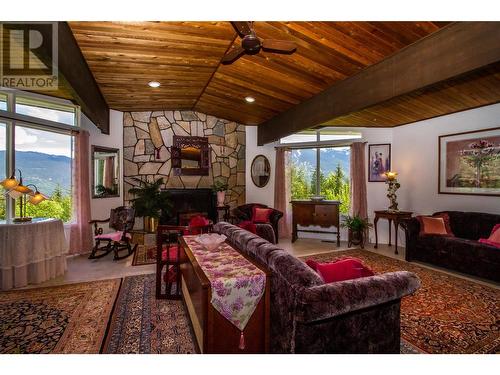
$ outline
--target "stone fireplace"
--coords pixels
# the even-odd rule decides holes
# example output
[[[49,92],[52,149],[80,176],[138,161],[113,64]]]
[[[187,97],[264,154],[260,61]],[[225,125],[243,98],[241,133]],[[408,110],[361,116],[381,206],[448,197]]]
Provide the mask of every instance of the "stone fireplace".
[[[151,181],[162,177],[166,183],[165,188],[170,189],[197,189],[210,188],[213,184],[215,178],[224,180],[229,185],[225,203],[229,204],[232,208],[245,203],[245,129],[244,125],[194,111],[146,111],[142,112],[124,112],[124,146],[123,150],[124,166],[124,182],[125,204],[129,203],[131,198],[127,190],[136,185],[133,178]],[[208,137],[210,149],[210,168],[208,176],[175,176],[172,170],[170,149],[172,145],[174,135]]]

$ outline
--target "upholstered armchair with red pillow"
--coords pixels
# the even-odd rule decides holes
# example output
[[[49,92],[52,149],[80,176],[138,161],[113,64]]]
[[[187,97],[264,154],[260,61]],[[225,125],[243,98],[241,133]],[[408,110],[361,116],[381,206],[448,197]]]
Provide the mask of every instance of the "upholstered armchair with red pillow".
[[[238,206],[233,212],[233,216],[237,219],[235,224],[242,222],[251,222],[255,224],[256,230],[256,234],[274,244],[278,243],[279,234],[278,227],[279,220],[283,217],[283,213],[280,211],[262,204],[253,203]]]

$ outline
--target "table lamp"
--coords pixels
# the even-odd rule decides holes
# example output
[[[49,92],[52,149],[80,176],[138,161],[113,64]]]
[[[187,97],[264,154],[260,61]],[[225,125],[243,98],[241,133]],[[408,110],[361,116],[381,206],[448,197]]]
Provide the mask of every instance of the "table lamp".
[[[398,207],[396,191],[400,188],[400,184],[397,180],[396,178],[397,176],[397,172],[392,171],[388,171],[384,173],[386,177],[386,179],[385,183],[388,184],[388,191],[387,196],[390,201],[390,205],[388,209],[388,211],[393,212],[397,212],[399,211]]]
[[[0,185],[7,189],[7,195],[14,199],[20,199],[19,208],[20,206],[20,216],[13,219],[14,222],[27,222],[32,220],[32,218],[26,216],[26,208],[27,202],[36,205],[45,200],[50,198],[39,192],[36,186],[32,184],[23,185],[22,173],[20,169],[15,169],[11,177],[5,179],[0,182]],[[15,173],[17,170],[19,173],[19,181],[15,177]],[[30,188],[30,186],[34,187],[35,191]],[[31,197],[28,199],[27,197]]]

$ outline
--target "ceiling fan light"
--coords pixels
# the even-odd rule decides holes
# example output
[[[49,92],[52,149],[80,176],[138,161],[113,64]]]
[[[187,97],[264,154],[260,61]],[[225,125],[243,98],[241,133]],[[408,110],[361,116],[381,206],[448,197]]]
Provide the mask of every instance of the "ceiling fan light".
[[[245,100],[247,103],[251,103],[255,102],[255,98],[250,96],[246,96],[245,99]]]
[[[150,81],[149,83],[148,81],[148,86],[150,86],[152,88],[157,88],[161,86],[161,83],[157,81]]]

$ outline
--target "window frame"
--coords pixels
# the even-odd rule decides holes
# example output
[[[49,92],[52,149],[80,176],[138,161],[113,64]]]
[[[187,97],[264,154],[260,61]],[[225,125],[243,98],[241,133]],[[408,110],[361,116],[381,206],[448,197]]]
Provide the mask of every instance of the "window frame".
[[[80,131],[81,117],[81,111],[80,107],[64,99],[48,97],[43,95],[5,88],[1,87],[0,94],[7,95],[7,110],[0,110],[0,120],[6,124],[6,135],[5,168],[6,175],[4,178],[12,175],[16,167],[15,158],[15,134],[16,126],[27,127],[44,131],[70,135]],[[16,99],[17,97],[40,102],[49,105],[53,104],[58,108],[64,107],[73,108],[75,117],[75,126],[22,114],[16,113]],[[6,216],[5,220],[9,223],[15,216],[15,200],[6,195]],[[72,153],[73,155],[74,142],[72,142]]]

